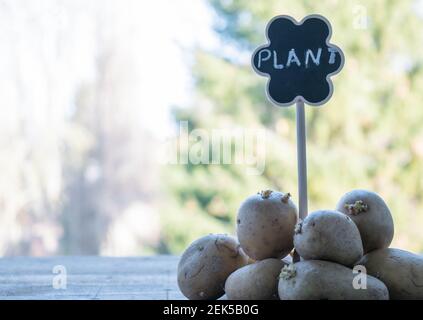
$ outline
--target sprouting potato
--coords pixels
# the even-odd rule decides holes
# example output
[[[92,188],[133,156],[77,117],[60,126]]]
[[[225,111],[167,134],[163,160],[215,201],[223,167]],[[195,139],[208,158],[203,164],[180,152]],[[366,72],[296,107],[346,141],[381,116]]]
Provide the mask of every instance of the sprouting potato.
[[[213,234],[203,237],[193,242],[182,255],[178,265],[178,284],[181,291],[187,298],[194,300],[206,300],[217,299],[224,294],[224,287],[226,279],[231,273],[247,264],[248,258],[242,250],[237,240],[231,236],[216,234]]]
[[[230,275],[226,281],[225,286],[226,297],[230,300],[270,300],[279,299],[277,290],[278,288],[279,275],[283,266],[288,264],[283,261],[283,260],[271,258],[252,263],[237,270]]]
[[[388,288],[391,299],[423,299],[423,256],[411,253],[403,250],[391,248],[382,249],[373,251],[365,255],[359,263],[359,264],[364,266],[369,274],[381,280]]]
[[[237,235],[242,248],[248,256],[255,260],[261,260],[269,258],[284,258],[293,248],[293,242],[294,228],[298,218],[297,208],[290,198],[290,194],[273,191],[269,190],[265,190],[255,195],[248,197],[240,206],[237,217]]]
[[[240,206],[237,216],[237,239],[227,235],[211,234],[194,241],[181,256],[178,267],[178,284],[182,293],[189,299],[268,300],[278,299],[285,300],[302,300],[306,299],[343,300],[423,299],[423,256],[397,249],[388,248],[392,240],[394,232],[393,220],[389,209],[381,197],[373,192],[362,190],[354,190],[344,195],[337,204],[337,210],[321,210],[310,213],[303,221],[298,221],[298,211],[289,194],[270,190],[265,190],[247,198]],[[365,282],[365,286],[357,286],[356,277]],[[292,255],[296,251],[298,255]]]
[[[347,266],[351,266],[361,258],[363,254],[363,249],[359,231],[357,227],[349,217],[337,211],[329,210],[320,210],[312,213],[303,220],[298,223],[295,229],[294,244],[296,250],[301,257],[306,260],[326,260],[339,263]]]
[[[286,266],[282,269],[278,286],[278,292],[281,300],[389,300],[389,295],[388,290],[384,283],[371,276],[366,275],[366,289],[358,289],[354,287],[354,276],[353,270],[342,265],[327,261],[310,260],[300,262]]]
[[[353,191],[346,193],[339,201],[336,207],[337,210],[349,216],[356,224],[360,232],[363,244],[364,253],[370,252],[370,251],[389,247],[393,238],[394,232],[394,225],[390,210],[384,201],[380,196],[373,192],[365,190],[353,190]]]

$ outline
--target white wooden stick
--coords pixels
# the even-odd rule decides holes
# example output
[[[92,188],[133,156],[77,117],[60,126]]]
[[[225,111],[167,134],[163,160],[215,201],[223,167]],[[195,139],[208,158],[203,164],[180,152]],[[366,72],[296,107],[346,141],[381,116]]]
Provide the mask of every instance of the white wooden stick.
[[[299,206],[299,218],[304,219],[307,215],[308,211],[307,188],[307,176],[306,153],[306,137],[305,114],[304,101],[301,100],[296,102],[296,118],[297,140],[297,154],[298,176],[298,184]]]

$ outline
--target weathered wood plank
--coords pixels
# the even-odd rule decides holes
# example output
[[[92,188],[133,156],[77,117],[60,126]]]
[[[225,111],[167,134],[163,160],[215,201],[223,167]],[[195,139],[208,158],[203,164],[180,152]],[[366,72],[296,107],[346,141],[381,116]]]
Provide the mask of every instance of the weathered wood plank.
[[[117,258],[107,257],[59,257],[37,258],[21,257],[0,259],[0,299],[153,299],[180,299],[184,298],[178,289],[176,281],[176,270],[178,257],[172,256],[156,256],[152,257]],[[58,289],[53,287],[53,281],[59,275],[52,272],[55,266],[63,266],[66,271],[66,288]]]

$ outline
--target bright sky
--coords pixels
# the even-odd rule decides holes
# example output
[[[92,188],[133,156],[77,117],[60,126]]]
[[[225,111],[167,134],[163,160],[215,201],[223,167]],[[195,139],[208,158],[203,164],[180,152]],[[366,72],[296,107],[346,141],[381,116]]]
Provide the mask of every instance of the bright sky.
[[[145,26],[145,34],[144,43],[149,43],[155,50],[145,51],[142,60],[143,66],[149,81],[145,82],[144,97],[147,103],[156,106],[151,111],[151,117],[142,125],[151,130],[160,137],[170,134],[169,117],[169,108],[173,105],[183,105],[189,102],[192,86],[190,74],[190,49],[197,45],[207,48],[212,48],[217,41],[211,27],[212,23],[212,12],[203,0],[161,0],[157,1],[146,1],[142,3],[146,9],[140,18]],[[163,62],[158,70],[149,60],[159,59]],[[166,88],[166,94],[163,93],[162,88]],[[151,32],[153,25],[155,30]],[[160,23],[161,19],[165,22]]]
[[[102,44],[114,43],[113,52],[119,51],[117,64],[121,69],[131,65],[132,69],[126,71],[126,75],[120,78],[117,71],[117,80],[123,85],[130,83],[134,89],[122,104],[128,102],[133,104],[140,114],[136,116],[140,126],[152,131],[160,138],[170,135],[172,130],[169,114],[170,106],[187,105],[192,90],[190,72],[191,51],[197,45],[208,48],[216,47],[217,40],[211,28],[213,15],[205,0],[142,0],[96,0],[92,1],[78,0],[36,1],[8,0],[0,12],[0,97],[3,104],[9,106],[13,112],[5,112],[2,127],[20,123],[18,117],[25,117],[32,124],[26,128],[33,128],[32,136],[43,130],[61,126],[61,114],[55,114],[68,107],[68,113],[73,111],[72,101],[81,85],[95,81],[99,50],[108,51],[97,47],[98,43]],[[100,41],[111,37],[112,41]],[[161,60],[160,64],[152,63]]]

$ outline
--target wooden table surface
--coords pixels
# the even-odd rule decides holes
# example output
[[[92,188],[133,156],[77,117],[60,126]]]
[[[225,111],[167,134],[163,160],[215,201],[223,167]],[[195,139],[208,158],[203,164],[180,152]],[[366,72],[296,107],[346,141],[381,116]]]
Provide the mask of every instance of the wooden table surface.
[[[56,257],[40,258],[24,257],[0,258],[0,300],[9,299],[123,299],[150,299],[155,300],[184,299],[177,286],[176,279],[176,272],[178,257],[174,256],[132,257],[125,258],[105,257],[80,257],[71,256],[67,257]],[[62,287],[66,284],[66,288]]]

